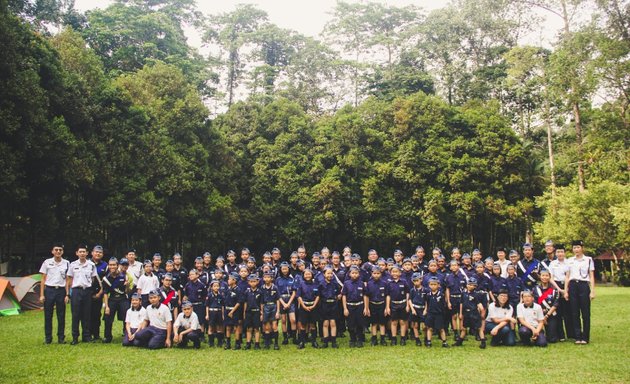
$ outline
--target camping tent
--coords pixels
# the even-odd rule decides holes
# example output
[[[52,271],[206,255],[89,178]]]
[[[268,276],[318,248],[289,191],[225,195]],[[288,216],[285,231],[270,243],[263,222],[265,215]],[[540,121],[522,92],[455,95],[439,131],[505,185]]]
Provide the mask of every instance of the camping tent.
[[[16,296],[20,304],[22,310],[43,309],[43,304],[39,302],[40,292],[40,287],[42,275],[40,273],[22,277],[9,277],[8,279],[11,283],[16,294]]]
[[[20,305],[16,294],[11,285],[10,281],[4,278],[0,278],[0,316],[16,315],[19,314],[20,309]]]

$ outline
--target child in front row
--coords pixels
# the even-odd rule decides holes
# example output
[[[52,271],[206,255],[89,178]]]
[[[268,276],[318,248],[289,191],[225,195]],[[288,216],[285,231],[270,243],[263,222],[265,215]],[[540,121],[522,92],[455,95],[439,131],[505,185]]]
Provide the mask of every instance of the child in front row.
[[[440,289],[440,283],[439,278],[434,276],[428,282],[430,291],[426,295],[426,302],[423,315],[425,316],[425,322],[427,329],[427,337],[425,341],[426,347],[431,347],[432,343],[432,336],[434,332],[438,332],[444,348],[448,348],[449,346],[446,340],[445,325],[445,316],[446,308],[444,295]]]
[[[477,331],[479,336],[481,349],[486,349],[486,341],[484,333],[484,328],[482,324],[482,318],[485,314],[482,300],[480,299],[480,295],[484,295],[487,293],[476,291],[478,283],[475,277],[471,277],[467,283],[466,292],[462,293],[462,298],[460,306],[460,313],[462,313],[463,319],[463,326],[461,329],[459,336],[454,345],[457,346],[462,346],[468,328]]]

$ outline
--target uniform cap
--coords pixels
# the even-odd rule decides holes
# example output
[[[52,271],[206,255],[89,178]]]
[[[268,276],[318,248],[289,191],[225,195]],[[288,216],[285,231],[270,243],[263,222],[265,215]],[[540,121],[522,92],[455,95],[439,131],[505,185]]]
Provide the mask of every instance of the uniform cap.
[[[214,279],[210,282],[210,286],[211,286],[215,284],[220,284],[219,280]]]
[[[449,264],[452,265],[459,265],[457,260],[453,259],[452,259]]]
[[[152,264],[151,260],[145,260],[144,263],[145,266],[149,265],[150,267]]]
[[[515,250],[510,250],[509,255],[509,256],[513,256],[514,255],[518,256],[520,254]]]
[[[549,246],[549,245],[553,246],[554,244],[552,240],[548,240],[545,242],[545,246]]]
[[[225,261],[224,257],[220,255],[220,257],[219,255],[216,259],[216,261],[222,260],[220,261]]]
[[[398,254],[402,255],[404,253],[399,249],[397,249],[394,251],[394,255],[400,255]]]
[[[201,257],[196,257],[194,261],[195,262],[203,262],[203,258]]]
[[[295,263],[298,265],[305,265],[304,261],[300,259],[301,260],[299,260]]]
[[[238,273],[234,272],[233,272],[231,273],[230,273],[228,277],[235,280],[239,280],[240,279],[240,275]]]
[[[141,294],[137,293],[133,293],[131,296],[131,299],[141,299]]]
[[[284,261],[280,263],[280,268],[285,267],[289,267],[289,263],[285,261]]]
[[[273,248],[272,248],[271,252],[273,253],[280,252],[279,248],[275,247]]]
[[[351,260],[361,260],[361,259],[360,255],[359,255],[355,253],[351,255]]]
[[[251,257],[248,257],[247,262],[253,262],[255,263],[256,261],[254,257],[253,256],[249,256]]]
[[[394,264],[395,262],[392,258],[388,258],[386,262],[388,263],[386,264]]]
[[[437,265],[437,261],[434,259],[433,259],[429,261],[428,264],[428,265],[435,264]]]
[[[471,277],[471,279],[470,277],[467,283],[468,285],[472,285],[477,286],[478,283],[476,278],[475,277]]]
[[[356,272],[360,271],[359,267],[355,265],[352,265],[349,269],[349,271],[358,271]]]
[[[522,247],[524,249],[530,248],[531,250],[532,246],[530,243],[524,243]]]
[[[161,259],[161,254],[159,253],[154,253],[153,258],[156,259]]]
[[[404,264],[409,263],[411,263],[411,259],[409,258],[405,258],[402,263]]]
[[[470,254],[466,253],[465,252],[462,256],[462,259],[469,259],[471,258]]]
[[[473,249],[472,253],[475,254],[476,253],[480,253],[480,250],[476,248],[474,249]]]
[[[247,279],[249,281],[255,281],[259,280],[259,277],[255,274],[250,274]]]
[[[173,275],[171,273],[167,273],[163,275],[163,279],[168,279],[172,280],[173,279]]]
[[[418,256],[414,254],[414,256],[413,254],[410,258],[413,263],[413,261],[417,261],[419,260]]]
[[[183,302],[182,303],[182,308],[192,308],[193,306],[191,302],[189,301],[185,301]]]
[[[414,281],[422,279],[422,274],[418,272],[412,274],[412,281]]]
[[[159,291],[155,289],[153,290],[151,290],[148,295],[151,296],[159,296]]]
[[[174,264],[174,261],[170,259],[168,260],[167,260],[165,264],[167,265],[172,264]]]
[[[573,240],[572,242],[572,246],[583,246],[583,241],[581,240]]]
[[[483,263],[478,261],[479,262],[475,262],[474,265],[475,269],[477,267],[483,267],[484,265]]]
[[[424,251],[424,248],[421,246],[417,246],[416,248],[416,252],[421,250]]]
[[[224,273],[224,270],[219,268],[216,268],[214,271],[215,275],[217,273]]]
[[[440,281],[438,277],[434,276],[433,276],[431,277],[430,277],[428,281],[431,283],[432,282],[440,283],[438,282]]]
[[[381,272],[381,271],[380,267],[376,266],[373,266],[371,270],[372,273],[377,272]]]
[[[443,260],[445,260],[445,258],[441,253],[437,258],[438,261]]]
[[[181,257],[181,254],[178,252],[177,252],[173,254],[173,257]]]
[[[93,247],[93,251],[101,251],[101,252],[103,251],[103,247],[100,245],[96,245]]]
[[[273,271],[269,270],[264,272],[264,276],[269,276],[273,277],[274,274]]]
[[[122,258],[121,260],[120,258],[119,264],[122,265],[129,265],[129,263],[127,259],[126,258]]]
[[[402,268],[397,264],[393,264],[391,267],[392,270],[396,269],[399,270]]]
[[[109,260],[109,262],[114,262],[118,264],[118,259],[115,257],[111,257]]]
[[[211,253],[206,251],[206,252],[203,253],[203,257],[210,256],[211,258]]]

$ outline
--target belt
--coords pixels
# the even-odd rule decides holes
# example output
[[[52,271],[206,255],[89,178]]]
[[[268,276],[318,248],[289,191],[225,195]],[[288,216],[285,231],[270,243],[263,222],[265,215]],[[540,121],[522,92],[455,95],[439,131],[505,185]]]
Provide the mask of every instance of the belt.
[[[393,304],[402,304],[406,302],[406,300],[402,300],[398,301],[392,301]]]
[[[226,310],[230,311],[234,309],[236,307],[225,307]]]
[[[204,303],[200,302],[193,302],[190,304],[195,305],[200,305]]]
[[[77,286],[76,287],[72,287],[72,289],[76,289],[85,290],[91,289],[91,287],[87,287]]]
[[[417,304],[412,304],[413,307],[419,309],[424,308],[424,306]]]
[[[44,287],[48,288],[53,289],[65,289],[65,286],[52,286],[47,285]]]
[[[348,302],[345,304],[352,306],[358,306],[363,304],[363,302]]]
[[[337,301],[334,299],[326,299],[325,302],[328,303],[334,303]]]
[[[372,301],[374,302],[370,302],[370,304],[376,305],[380,305],[384,304],[384,301]]]
[[[314,303],[314,301],[307,302],[303,301],[303,304],[306,305],[313,305]]]
[[[583,280],[573,279],[571,280],[570,281],[570,282],[583,283],[589,283],[589,281]]]
[[[209,311],[216,312],[221,311],[221,308],[208,308]]]
[[[264,303],[264,305],[274,305],[277,303],[275,302],[266,302],[268,303]]]
[[[289,297],[292,295],[288,294],[282,294],[281,297]]]
[[[248,308],[247,311],[250,312],[257,312],[261,310],[258,308]]]
[[[453,298],[461,298],[461,294],[451,294],[450,297]]]

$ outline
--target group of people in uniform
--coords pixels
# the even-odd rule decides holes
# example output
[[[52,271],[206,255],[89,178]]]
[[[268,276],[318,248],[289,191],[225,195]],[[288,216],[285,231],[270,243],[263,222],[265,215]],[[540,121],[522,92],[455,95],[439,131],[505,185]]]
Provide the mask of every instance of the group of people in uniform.
[[[406,345],[408,341],[431,348],[434,337],[449,348],[448,335],[453,334],[452,346],[460,346],[473,335],[481,348],[486,348],[488,337],[492,346],[521,344],[541,346],[571,338],[576,344],[588,344],[590,340],[590,305],[595,296],[593,259],[585,255],[582,240],[572,241],[572,257],[568,258],[564,245],[546,241],[544,257],[537,259],[531,244],[524,244],[521,252],[500,248],[494,257],[484,258],[477,248],[470,255],[453,248],[448,263],[440,248],[434,248],[428,256],[420,245],[409,258],[397,249],[391,258],[380,257],[375,249],[369,250],[365,261],[347,246],[341,253],[325,248],[308,258],[305,246],[301,246],[284,261],[278,248],[264,253],[258,261],[247,248],[214,258],[207,252],[194,260],[191,270],[184,268],[182,256],[177,253],[163,264],[159,252],[143,262],[138,261],[135,249],[129,249],[123,258],[110,257],[107,262],[103,260],[103,246],[93,246],[88,259],[88,246],[80,245],[75,248],[76,261],[63,259],[64,247],[61,243],[53,244],[52,257],[43,261],[40,300],[44,303],[45,343],[53,342],[53,314],[58,315],[57,342],[65,343],[65,305],[71,303],[72,323],[72,345],[101,340],[104,344],[113,342],[113,326],[117,319],[122,323],[122,345],[155,349],[174,346],[200,348],[202,343],[227,349],[277,349],[292,342],[300,350],[309,345],[315,348],[338,348],[337,338],[349,335],[349,347],[363,347],[368,334],[371,345]],[[100,331],[102,321],[104,325],[103,338]]]

